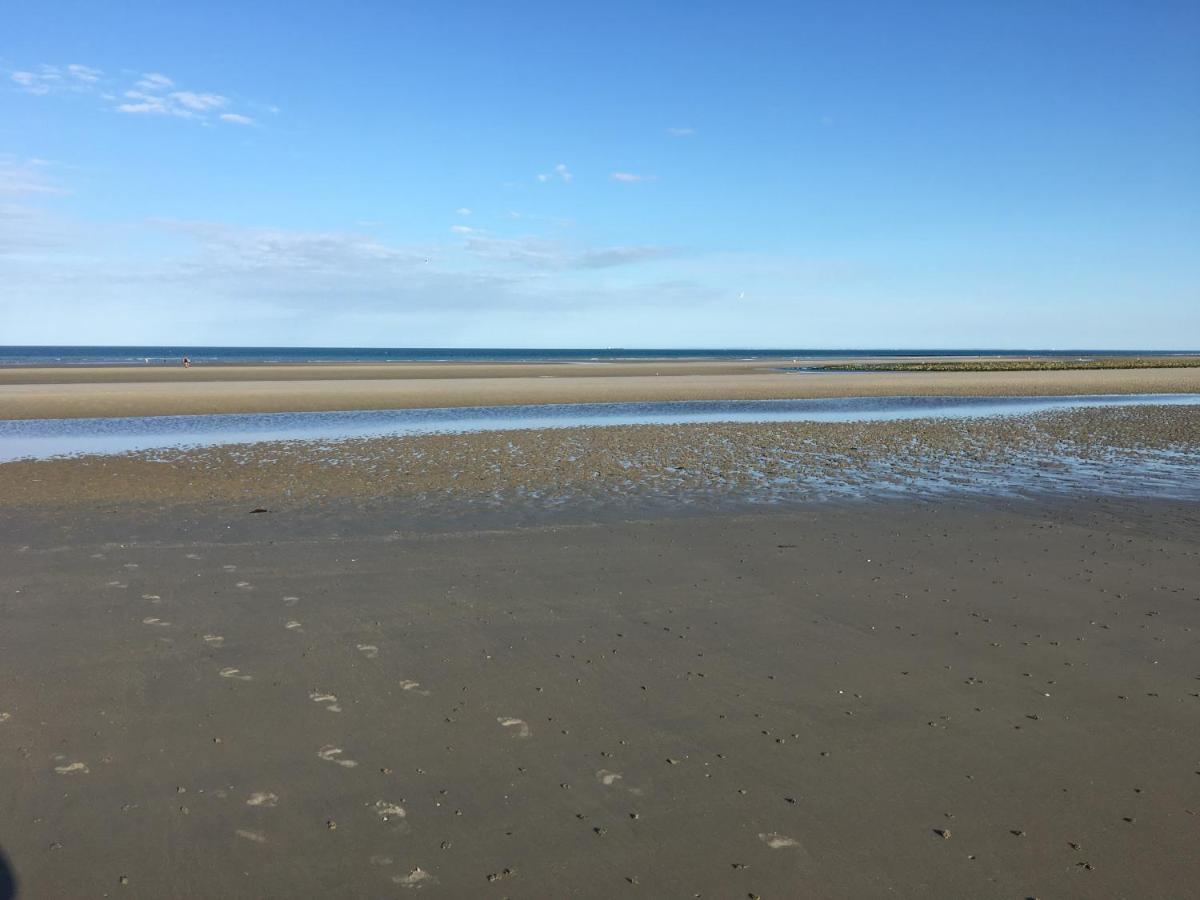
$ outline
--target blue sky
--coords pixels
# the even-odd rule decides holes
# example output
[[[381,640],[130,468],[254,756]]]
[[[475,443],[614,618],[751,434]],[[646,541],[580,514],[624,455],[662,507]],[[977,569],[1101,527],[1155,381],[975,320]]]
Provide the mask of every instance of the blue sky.
[[[0,343],[149,343],[416,346],[1200,347],[1200,5],[1194,2],[664,3],[68,3],[43,0],[0,9]]]

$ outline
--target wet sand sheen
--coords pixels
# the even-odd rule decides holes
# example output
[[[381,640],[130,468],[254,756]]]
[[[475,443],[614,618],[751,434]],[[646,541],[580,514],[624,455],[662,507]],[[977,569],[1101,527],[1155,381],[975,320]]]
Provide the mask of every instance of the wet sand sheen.
[[[632,516],[650,499],[660,507],[707,500],[801,500],[832,496],[875,496],[907,486],[909,496],[937,495],[941,489],[988,490],[1018,488],[1195,497],[1200,483],[1200,406],[1111,407],[975,419],[926,419],[874,422],[789,422],[521,430],[336,441],[299,441],[147,451],[122,455],[19,461],[0,464],[0,492],[11,508],[70,507],[91,503],[178,505],[234,502],[274,508],[300,507],[316,499],[349,498],[405,503],[417,518],[439,507],[468,517],[485,507],[537,512],[552,504],[602,506]]]
[[[330,443],[400,438],[422,435],[654,425],[802,423],[897,422],[934,418],[958,420],[1137,406],[1200,406],[1200,394],[1118,394],[1026,397],[858,397],[838,399],[581,404],[294,413],[116,418],[0,420],[0,463],[21,460],[294,441]]]

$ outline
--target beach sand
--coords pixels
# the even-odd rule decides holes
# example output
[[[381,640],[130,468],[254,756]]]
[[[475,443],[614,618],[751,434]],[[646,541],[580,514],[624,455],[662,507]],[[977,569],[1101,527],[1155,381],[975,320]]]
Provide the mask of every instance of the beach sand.
[[[0,548],[0,782],[5,785],[3,851],[25,896],[238,897],[277,896],[592,897],[1190,897],[1200,875],[1197,638],[1200,633],[1200,515],[1195,504],[1066,501],[1049,503],[824,505],[788,512],[397,533],[385,512],[348,505],[283,514],[85,510],[6,523]]]
[[[1154,476],[1133,487],[1178,486],[1200,457],[1200,408],[1141,406],[958,421],[594,428],[178,450],[0,464],[0,887],[7,871],[21,897],[272,897],[328,896],[539,897],[1191,897],[1200,878],[1200,755],[1196,742],[1200,687],[1200,503],[1123,494],[1115,476],[1150,459]],[[966,393],[1028,391],[1027,374],[1062,391],[1196,390],[1187,370],[924,376],[684,375],[492,380],[494,397],[544,382],[576,393],[647,383],[697,386],[696,378],[786,378],[789,385],[937,384]],[[473,379],[387,382],[426,398]],[[190,384],[132,385],[129,397],[178,399]],[[1003,497],[985,486],[1020,470],[1035,489]],[[264,382],[283,399],[331,382]],[[226,384],[244,402],[263,381]],[[352,378],[325,399],[354,397]]]
[[[0,369],[0,418],[18,419],[481,406],[546,403],[931,395],[982,396],[1200,392],[1200,368],[1071,371],[983,372],[824,373],[778,371],[775,365],[759,361],[742,363],[710,362],[573,365],[528,365],[264,366],[169,368]]]

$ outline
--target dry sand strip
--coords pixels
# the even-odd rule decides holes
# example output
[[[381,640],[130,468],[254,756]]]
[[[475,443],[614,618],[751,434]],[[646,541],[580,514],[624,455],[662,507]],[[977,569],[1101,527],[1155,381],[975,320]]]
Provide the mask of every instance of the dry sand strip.
[[[267,363],[226,364],[194,364],[189,370],[179,366],[62,366],[0,367],[0,384],[45,384],[227,381],[402,380],[477,378],[544,377],[567,377],[574,378],[648,375],[739,374],[807,363],[813,361],[788,358],[749,360],[686,360],[538,362],[437,362],[271,364]],[[853,361],[867,363],[878,360],[863,359]]]
[[[45,383],[0,383],[0,419],[59,418],[484,406],[523,404],[692,400],[787,399],[855,396],[968,395],[1047,395],[1200,392],[1200,369],[1166,369],[1026,372],[812,373],[763,372],[757,363],[737,372],[663,368],[661,375],[643,373],[616,375],[574,366],[552,366],[553,374],[530,374],[527,367],[507,367],[505,377],[431,377],[426,370],[420,377],[350,378],[315,380],[275,379],[275,368],[228,368],[242,379],[252,372],[254,380],[219,380],[212,369],[187,370],[188,380],[108,382],[100,380],[56,383],[52,379],[63,370],[21,370],[44,373]],[[144,370],[147,380],[157,370]]]
[[[1192,898],[1199,879],[1200,765],[1195,737],[1200,698],[1200,525],[1195,504],[1118,503],[985,508],[936,505],[819,506],[796,514],[394,536],[386,516],[357,515],[308,538],[295,520],[280,516],[196,517],[178,525],[186,540],[132,539],[145,525],[138,511],[74,511],[78,540],[41,544],[20,526],[0,534],[0,842],[21,897],[265,897],[985,897]]]

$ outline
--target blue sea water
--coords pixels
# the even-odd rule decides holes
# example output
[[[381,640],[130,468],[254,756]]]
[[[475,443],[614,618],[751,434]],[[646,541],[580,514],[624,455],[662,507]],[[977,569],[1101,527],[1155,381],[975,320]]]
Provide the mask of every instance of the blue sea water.
[[[185,355],[195,364],[375,363],[453,361],[468,362],[605,362],[658,359],[694,359],[731,360],[769,358],[837,359],[867,356],[880,357],[921,356],[944,357],[983,355],[1007,357],[1100,356],[1160,356],[1183,355],[1193,351],[1167,351],[1047,349],[1000,350],[981,348],[935,349],[818,349],[794,348],[654,349],[602,348],[565,349],[507,348],[349,348],[327,347],[234,347],[180,346],[0,346],[0,366],[45,366],[178,365]]]

